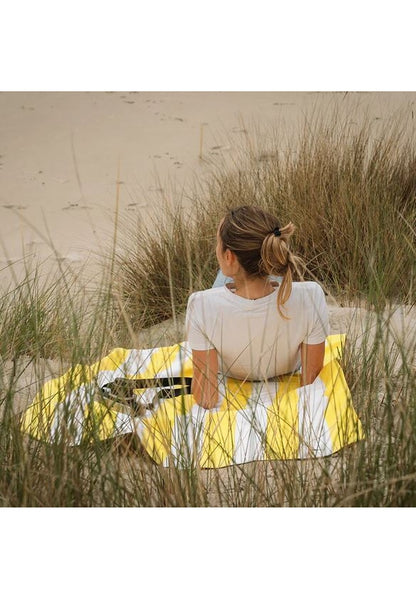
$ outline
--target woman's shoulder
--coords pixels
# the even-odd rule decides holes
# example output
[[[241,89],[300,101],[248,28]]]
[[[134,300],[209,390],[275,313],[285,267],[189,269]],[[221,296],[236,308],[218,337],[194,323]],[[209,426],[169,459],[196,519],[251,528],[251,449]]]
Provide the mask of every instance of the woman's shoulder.
[[[224,297],[225,293],[224,287],[216,287],[212,288],[193,292],[189,297],[188,301],[188,305],[196,303],[203,303],[207,302],[214,301],[219,298]]]
[[[314,281],[303,281],[301,282],[294,282],[292,285],[292,296],[294,300],[304,301],[316,303],[320,303],[326,301],[324,292],[322,286],[318,283]]]
[[[301,282],[293,282],[292,287],[295,292],[302,293],[324,293],[322,286],[318,283],[314,281],[303,281]]]

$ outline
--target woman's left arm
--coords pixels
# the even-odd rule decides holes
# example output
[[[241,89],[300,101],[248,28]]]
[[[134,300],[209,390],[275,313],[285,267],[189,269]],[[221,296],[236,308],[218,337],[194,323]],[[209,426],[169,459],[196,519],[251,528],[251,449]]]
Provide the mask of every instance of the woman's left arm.
[[[218,380],[217,376],[218,370],[218,357],[216,349],[211,349],[207,350],[192,350],[193,369],[192,392],[197,403],[206,409],[211,409],[215,407],[218,401]]]

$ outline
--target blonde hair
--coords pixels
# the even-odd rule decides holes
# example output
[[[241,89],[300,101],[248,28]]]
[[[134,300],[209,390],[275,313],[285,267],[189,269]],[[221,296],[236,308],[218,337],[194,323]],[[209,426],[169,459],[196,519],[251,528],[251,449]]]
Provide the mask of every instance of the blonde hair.
[[[260,208],[252,206],[241,206],[228,212],[219,226],[219,235],[225,252],[227,248],[235,253],[240,264],[248,276],[253,278],[271,275],[283,276],[277,296],[277,308],[280,315],[286,317],[282,312],[281,308],[290,296],[294,279],[302,280],[305,267],[302,259],[293,254],[289,247],[289,240],[295,230],[295,226],[290,222],[281,229],[276,217]]]

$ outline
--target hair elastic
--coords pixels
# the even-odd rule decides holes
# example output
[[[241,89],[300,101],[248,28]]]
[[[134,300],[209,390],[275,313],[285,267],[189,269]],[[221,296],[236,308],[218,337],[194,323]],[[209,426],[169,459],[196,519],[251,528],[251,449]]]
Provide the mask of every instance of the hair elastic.
[[[279,228],[280,227],[276,227],[272,232],[273,233],[275,237],[279,237],[281,236],[281,232]]]

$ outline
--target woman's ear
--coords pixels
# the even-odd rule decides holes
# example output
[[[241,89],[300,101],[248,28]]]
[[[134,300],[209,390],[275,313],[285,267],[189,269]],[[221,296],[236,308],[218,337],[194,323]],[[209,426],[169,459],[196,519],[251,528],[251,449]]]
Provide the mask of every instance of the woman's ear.
[[[228,248],[225,250],[224,257],[226,265],[230,268],[235,269],[239,264],[236,254],[229,249]]]

